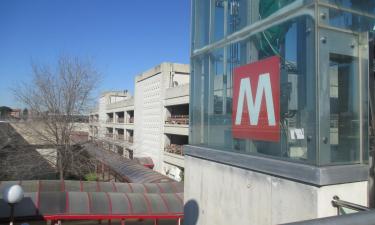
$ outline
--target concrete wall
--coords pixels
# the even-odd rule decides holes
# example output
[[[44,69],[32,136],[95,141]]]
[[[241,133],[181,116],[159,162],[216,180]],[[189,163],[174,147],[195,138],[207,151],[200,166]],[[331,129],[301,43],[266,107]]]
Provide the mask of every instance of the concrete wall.
[[[188,84],[190,79],[190,78],[189,74],[181,73],[175,73],[173,77],[173,81],[174,81],[173,87],[177,87],[176,86],[177,83],[177,86],[184,85],[184,84]]]
[[[266,225],[277,224],[336,215],[337,211],[330,203],[334,195],[338,195],[341,199],[351,201],[358,204],[367,205],[367,182],[360,182],[318,187],[252,171],[226,165],[189,156],[185,156],[185,182],[184,199],[187,209],[185,210],[186,224],[209,225],[207,224],[224,225],[233,224]],[[192,210],[190,206],[195,206],[196,210]]]
[[[107,116],[106,113],[105,107],[107,103],[106,96],[101,96],[99,99],[99,103],[98,110],[99,118],[98,135],[100,138],[104,138],[106,132],[106,128],[105,125]]]
[[[133,109],[134,111],[134,99],[133,97],[129,97],[129,98],[109,104],[106,105],[106,109],[108,110],[112,110],[117,112],[118,111],[123,111],[128,109],[129,108]]]
[[[148,77],[139,81],[135,85],[135,106],[136,111],[134,125],[135,123],[135,141],[134,146],[136,150],[134,155],[138,157],[150,156],[153,160],[155,165],[155,170],[160,171],[160,153],[161,143],[163,106],[162,101],[162,73],[158,73],[153,76]]]
[[[125,100],[128,98],[125,96],[110,96],[109,99],[108,103],[109,102],[110,103],[114,103]]]
[[[166,91],[166,100],[178,98],[180,100],[181,98],[186,96],[189,97],[189,84],[183,84],[185,85],[180,85],[176,87],[170,88],[169,87]],[[186,99],[188,100],[186,103],[188,103],[190,99]],[[168,103],[167,104],[168,106]]]

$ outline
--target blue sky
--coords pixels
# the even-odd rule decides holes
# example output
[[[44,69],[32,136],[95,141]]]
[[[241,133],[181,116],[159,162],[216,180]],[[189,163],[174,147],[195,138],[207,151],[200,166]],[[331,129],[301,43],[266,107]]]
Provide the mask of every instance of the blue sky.
[[[190,0],[162,0],[158,1],[150,0],[145,1],[117,0],[35,0],[31,1],[13,0],[0,0],[0,106],[5,105],[13,107],[22,106],[16,102],[10,90],[17,82],[30,80],[31,74],[31,62],[46,64],[53,64],[59,55],[68,55],[91,59],[103,76],[99,91],[129,89],[133,94],[134,84],[134,76],[164,61],[185,63],[189,63],[190,35]]]

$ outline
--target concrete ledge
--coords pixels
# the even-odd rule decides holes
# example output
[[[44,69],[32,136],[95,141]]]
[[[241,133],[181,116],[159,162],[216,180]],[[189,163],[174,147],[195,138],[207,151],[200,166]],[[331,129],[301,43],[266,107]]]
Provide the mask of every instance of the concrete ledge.
[[[364,181],[368,181],[368,172],[369,170],[368,165],[360,164],[319,167],[298,163],[251,155],[242,154],[217,150],[205,147],[186,145],[184,148],[184,154],[190,156],[208,160],[232,166],[250,170],[274,176],[309,184],[316,186],[322,186],[355,182]]]
[[[189,129],[188,125],[170,124],[165,124],[164,127],[164,133],[169,134],[181,135],[185,135],[185,136],[189,135]]]
[[[179,155],[171,153],[165,152],[164,153],[164,161],[170,164],[184,168],[184,156]]]
[[[182,97],[185,96],[189,96],[189,91],[190,91],[189,87],[190,87],[188,82],[187,84],[183,84],[175,87],[168,88],[166,91],[165,95],[165,99],[169,99]]]

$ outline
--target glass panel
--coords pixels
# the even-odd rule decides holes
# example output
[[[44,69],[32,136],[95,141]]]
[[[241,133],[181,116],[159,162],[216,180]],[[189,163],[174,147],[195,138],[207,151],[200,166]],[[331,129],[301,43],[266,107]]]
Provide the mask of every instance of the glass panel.
[[[373,14],[375,15],[375,1],[371,0],[320,0],[323,2],[327,2],[335,6],[347,8],[361,11]]]
[[[360,112],[359,85],[358,62],[357,58],[336,54],[330,54],[329,76],[330,78],[330,140],[331,150],[331,163],[344,162],[359,162],[360,144]]]
[[[211,35],[211,42],[215,42],[221,40],[225,36],[241,29],[248,25],[270,16],[286,6],[297,1],[306,4],[301,0],[209,0],[193,0],[193,13],[192,24],[194,25],[193,34],[193,42],[192,49],[198,49],[209,43],[209,35]],[[212,23],[210,25],[210,15],[212,15],[211,19]]]
[[[328,21],[324,21],[324,19],[323,18],[323,23],[325,23],[331,26],[358,32],[363,32],[375,29],[375,19],[370,17],[365,16],[351,13],[343,10],[331,9],[332,8],[328,9],[323,7],[320,10],[329,14],[328,18],[326,20],[328,19]]]
[[[368,76],[369,64],[368,66],[369,44],[368,33],[354,33],[342,32],[329,29],[320,29],[320,52],[319,56],[320,74],[320,79],[319,96],[320,128],[319,165],[349,164],[366,162],[368,157],[367,154],[368,142]]]
[[[210,17],[209,19],[210,11],[210,1],[193,0],[193,14],[192,23],[194,24],[193,35],[193,41],[192,48],[194,49],[199,48],[209,43],[209,25]]]
[[[223,92],[224,84],[223,80],[224,78],[224,52],[223,48],[218,50],[214,51],[210,58],[211,62],[212,70],[211,68],[212,80],[211,78],[212,83],[213,93],[213,108],[211,113],[215,115],[220,114],[218,115],[223,114],[224,111],[223,106],[224,102],[223,98],[224,96]]]
[[[259,3],[259,15],[260,19],[263,19],[271,15],[287,5],[295,1],[296,0],[260,0]]]
[[[260,18],[258,17],[254,17],[253,21],[250,21],[250,10],[249,6],[252,1],[244,0],[229,0],[228,2],[228,6],[227,21],[228,27],[227,29],[229,34],[239,30],[246,26],[246,25],[256,21]]]
[[[207,132],[208,128],[207,123],[207,117],[208,95],[208,85],[209,63],[208,56],[204,55],[192,59],[192,66],[190,86],[190,105],[189,109],[190,119],[190,127],[189,144],[200,144],[204,142],[205,138],[207,138]]]
[[[224,36],[224,13],[226,6],[227,2],[222,0],[212,0],[212,5],[214,14],[213,23],[213,42],[217,41],[223,38]]]
[[[241,153],[255,153],[297,160],[302,160],[308,163],[315,163],[316,146],[315,141],[316,132],[315,113],[316,107],[315,94],[314,21],[309,17],[303,16],[273,27],[263,32],[258,33],[243,41],[229,44],[223,49],[218,49],[211,52],[210,57],[210,76],[205,76],[199,86],[204,88],[203,94],[208,95],[208,108],[205,103],[206,95],[199,103],[196,96],[191,104],[194,108],[197,104],[201,104],[200,108],[208,119],[209,123],[203,127],[208,129],[208,137],[202,139],[201,144],[223,150],[235,151]],[[281,141],[277,143],[239,139],[232,139],[232,91],[233,70],[237,67],[276,55],[281,57],[281,91],[280,95],[281,101]],[[192,131],[193,136],[202,131],[193,122]],[[305,136],[297,138],[292,135],[295,130],[301,131]],[[195,68],[193,73],[194,79],[200,76]],[[199,88],[194,86],[194,92],[200,92]],[[205,123],[205,119],[201,119],[200,124]],[[192,62],[199,61],[196,56]],[[195,80],[194,85],[198,85]]]
[[[318,0],[332,6],[319,5],[319,25],[332,26],[339,29],[328,29],[330,33],[335,31],[339,34],[331,38],[329,33],[323,33],[321,28],[316,36],[315,22],[311,15],[315,15],[314,8],[302,8],[298,15],[309,15],[293,18],[286,22],[271,27],[266,30],[233,40],[215,49],[209,49],[199,56],[193,55],[192,60],[190,123],[190,144],[207,146],[223,150],[247,154],[259,154],[318,165],[327,165],[339,163],[354,163],[367,161],[368,136],[368,89],[367,84],[368,68],[368,39],[360,37],[375,30],[375,21],[374,17],[375,1],[333,0]],[[250,140],[236,139],[232,136],[232,91],[233,70],[238,67],[267,58],[273,56],[279,56],[281,60],[280,77],[280,142],[276,143]],[[259,22],[291,4],[309,4],[313,1],[295,0],[218,0],[204,1],[194,0],[193,5],[193,33],[194,41],[192,49],[208,46],[208,33],[211,32],[211,41],[222,40],[226,33],[231,34],[255,22]],[[317,54],[315,43],[321,43],[327,38],[329,44],[319,47],[319,62],[315,62]],[[215,6],[219,2],[226,5],[222,8]],[[338,33],[340,29],[345,29],[352,32]],[[318,64],[321,71],[315,71]],[[210,18],[213,26],[209,27]],[[346,9],[359,10],[354,12]]]
[[[367,48],[362,47],[360,54],[363,58],[360,58],[361,78],[360,78],[362,86],[364,86],[367,88],[361,88],[362,93],[362,97],[361,101],[362,105],[362,134],[363,132],[362,138],[363,146],[362,144],[363,152],[362,157],[363,163],[368,163],[369,159],[370,138],[371,123],[370,102],[371,97],[369,96],[374,96],[375,92],[370,94],[370,86],[373,86],[374,83],[370,81],[369,77],[375,77],[375,32],[368,32],[360,34],[360,41],[361,45],[367,46]],[[373,137],[373,134],[371,134],[371,137]]]
[[[231,147],[231,145],[225,141],[228,130],[228,125],[230,128],[231,122],[230,124],[231,119],[226,116],[227,112],[227,86],[225,70],[224,49],[218,49],[213,52],[210,56],[211,69],[210,70],[211,74],[210,79],[210,96],[213,96],[210,100],[209,119],[209,135],[208,144],[212,146],[219,146],[222,148]],[[217,137],[226,137],[224,138],[215,138]]]

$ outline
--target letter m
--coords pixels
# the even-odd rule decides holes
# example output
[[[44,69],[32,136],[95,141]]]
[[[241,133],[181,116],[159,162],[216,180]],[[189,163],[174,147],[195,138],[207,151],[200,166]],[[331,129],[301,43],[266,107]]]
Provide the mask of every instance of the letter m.
[[[243,139],[258,140],[274,142],[280,142],[280,61],[279,57],[275,56],[235,68],[233,72],[233,83],[232,128],[232,136],[237,139]]]
[[[241,79],[240,84],[239,95],[236,113],[235,125],[241,125],[243,112],[244,100],[246,100],[248,111],[250,125],[258,125],[259,117],[261,106],[263,94],[264,93],[267,111],[268,123],[271,127],[276,125],[275,111],[274,108],[272,90],[270,78],[270,74],[269,73],[265,74],[260,74],[256,91],[255,102],[252,94],[251,83],[250,78],[245,78]]]

